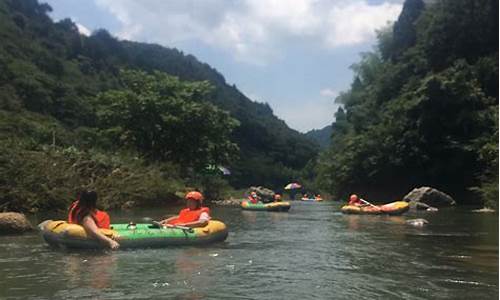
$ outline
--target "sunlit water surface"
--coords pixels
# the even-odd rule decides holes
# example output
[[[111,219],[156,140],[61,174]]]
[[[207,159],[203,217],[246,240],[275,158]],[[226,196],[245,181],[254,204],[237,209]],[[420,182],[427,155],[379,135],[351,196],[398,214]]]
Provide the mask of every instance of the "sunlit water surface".
[[[212,216],[228,224],[230,234],[225,242],[202,247],[183,247],[106,252],[81,252],[50,249],[37,233],[18,236],[0,236],[0,299],[164,299],[423,299],[498,299],[498,215],[472,213],[469,209],[461,208],[441,210],[437,213],[420,213],[394,217],[343,215],[339,212],[339,203],[313,203],[293,202],[290,213],[251,212],[231,207],[212,207]],[[142,209],[127,213],[121,212],[112,213],[112,222],[140,221],[146,217],[157,219],[164,215],[178,212],[179,208],[166,209]],[[406,225],[405,220],[419,217],[428,219],[429,225],[420,229]],[[40,221],[42,217],[33,217],[34,222]]]

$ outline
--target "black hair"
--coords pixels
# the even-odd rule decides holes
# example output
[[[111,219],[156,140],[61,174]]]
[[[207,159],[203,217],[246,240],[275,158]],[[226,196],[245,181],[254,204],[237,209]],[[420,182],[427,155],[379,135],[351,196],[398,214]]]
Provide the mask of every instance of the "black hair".
[[[76,223],[82,224],[83,218],[88,215],[92,215],[94,210],[96,209],[97,201],[97,193],[92,190],[84,190],[79,193],[79,199],[77,204],[75,208],[72,212],[72,218],[78,222]]]

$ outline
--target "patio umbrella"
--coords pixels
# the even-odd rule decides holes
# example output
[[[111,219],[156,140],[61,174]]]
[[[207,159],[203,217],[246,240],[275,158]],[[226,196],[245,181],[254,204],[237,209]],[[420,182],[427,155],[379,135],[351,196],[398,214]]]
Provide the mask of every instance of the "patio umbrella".
[[[300,184],[296,183],[288,183],[290,184],[286,185],[284,189],[287,190],[298,189],[302,187]]]

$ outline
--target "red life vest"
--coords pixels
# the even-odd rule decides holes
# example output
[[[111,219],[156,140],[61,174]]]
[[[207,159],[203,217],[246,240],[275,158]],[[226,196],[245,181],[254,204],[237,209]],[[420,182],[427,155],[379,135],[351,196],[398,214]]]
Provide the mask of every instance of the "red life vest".
[[[95,210],[95,211],[91,216],[94,220],[95,224],[96,223],[97,228],[110,229],[110,219],[109,215],[105,212],[100,210]],[[76,218],[73,218],[73,215],[76,216],[78,212],[78,208],[77,207],[78,201],[74,201],[71,205],[69,209],[68,218],[68,223],[74,224],[78,224]]]
[[[258,199],[251,196],[248,196],[248,200],[252,203],[254,204],[258,203]]]
[[[180,211],[179,216],[175,219],[168,222],[168,224],[174,225],[177,224],[181,224],[193,222],[198,221],[202,213],[206,212],[208,215],[210,211],[208,207],[202,207],[200,208],[195,210],[191,210],[188,208],[186,208]]]

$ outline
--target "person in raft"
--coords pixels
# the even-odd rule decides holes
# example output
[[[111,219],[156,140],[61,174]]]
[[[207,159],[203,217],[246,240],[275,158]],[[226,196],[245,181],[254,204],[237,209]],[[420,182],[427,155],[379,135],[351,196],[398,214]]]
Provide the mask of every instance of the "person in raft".
[[[319,201],[323,200],[320,194],[318,194],[315,196],[315,200]]]
[[[256,192],[251,192],[249,196],[248,195],[248,199],[251,203],[256,204],[261,200],[259,196],[258,196]]]
[[[210,212],[208,207],[203,207],[202,204],[204,196],[198,191],[193,191],[186,194],[185,198],[187,202],[187,208],[181,210],[178,216],[171,217],[167,219],[160,221],[161,224],[168,227],[170,225],[177,225],[189,227],[203,227],[207,225],[210,218]]]
[[[68,223],[81,225],[90,236],[92,236],[111,249],[115,250],[119,248],[119,243],[103,234],[99,229],[110,229],[110,220],[109,216],[106,212],[98,210],[96,207],[97,203],[97,192],[85,190],[79,193],[77,200],[71,204],[68,214]]]
[[[367,204],[364,200],[359,198],[356,194],[352,194],[349,199],[348,205],[361,206],[366,206]]]
[[[282,200],[281,199],[281,195],[277,193],[274,195],[274,201],[277,202],[281,202]]]

